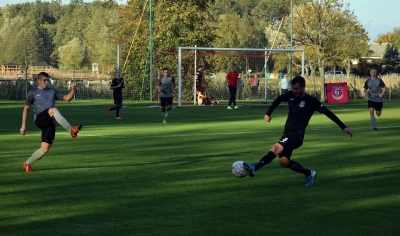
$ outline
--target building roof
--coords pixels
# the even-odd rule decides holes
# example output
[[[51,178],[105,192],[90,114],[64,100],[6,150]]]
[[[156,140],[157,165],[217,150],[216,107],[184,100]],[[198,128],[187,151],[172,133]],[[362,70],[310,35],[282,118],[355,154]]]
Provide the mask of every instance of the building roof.
[[[386,51],[388,45],[391,45],[391,43],[387,43],[389,42],[385,43],[372,43],[369,47],[369,49],[374,53],[367,58],[374,59],[382,59]]]
[[[13,62],[9,62],[2,65],[5,66],[18,66],[21,65]]]

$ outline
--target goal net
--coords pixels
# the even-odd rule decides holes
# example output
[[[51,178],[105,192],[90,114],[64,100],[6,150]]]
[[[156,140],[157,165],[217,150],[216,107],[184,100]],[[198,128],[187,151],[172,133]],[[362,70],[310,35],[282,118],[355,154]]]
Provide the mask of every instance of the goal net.
[[[243,100],[266,101],[275,97],[280,93],[279,84],[279,80],[284,73],[292,69],[298,74],[304,75],[304,49],[284,49],[228,48],[185,47],[179,47],[178,54],[178,106],[181,107],[183,102],[194,104],[203,105],[197,101],[203,97],[199,97],[199,91],[196,90],[196,74],[199,66],[203,67],[202,71],[204,78],[202,96],[211,95],[216,102],[229,100],[229,92],[225,85],[225,76],[231,69],[233,65],[236,65],[241,79],[238,85],[236,96],[237,100]],[[297,66],[290,68],[290,56],[293,60],[294,53],[299,62]],[[280,71],[275,69],[277,63],[286,63],[285,69]],[[258,84],[252,84],[254,76],[258,77]]]

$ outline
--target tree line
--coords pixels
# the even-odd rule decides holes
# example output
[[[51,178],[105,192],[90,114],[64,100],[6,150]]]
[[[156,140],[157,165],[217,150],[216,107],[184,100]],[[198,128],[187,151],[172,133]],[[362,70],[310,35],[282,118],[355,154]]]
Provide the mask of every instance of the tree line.
[[[92,63],[98,63],[101,74],[112,70],[116,67],[117,44],[121,47],[121,65],[124,69],[125,76],[134,79],[148,76],[150,64],[159,69],[165,66],[176,70],[176,54],[178,46],[188,46],[238,48],[304,48],[306,53],[306,72],[310,75],[323,75],[326,68],[333,69],[343,69],[350,74],[352,60],[369,54],[367,32],[349,7],[349,3],[343,0],[295,0],[292,13],[288,0],[153,0],[150,12],[149,0],[131,0],[124,4],[119,4],[113,0],[86,2],[82,0],[71,0],[69,4],[62,5],[61,0],[46,2],[38,0],[33,3],[12,4],[0,8],[0,63],[13,62],[26,66],[34,62],[44,61],[61,70],[90,70]],[[270,70],[287,71],[291,68],[289,56],[284,55],[273,57],[268,65]],[[218,70],[227,70],[236,59],[207,61],[207,57],[198,63],[207,64]],[[294,54],[292,61],[295,74],[300,62],[299,55]],[[394,35],[400,38],[397,30]]]

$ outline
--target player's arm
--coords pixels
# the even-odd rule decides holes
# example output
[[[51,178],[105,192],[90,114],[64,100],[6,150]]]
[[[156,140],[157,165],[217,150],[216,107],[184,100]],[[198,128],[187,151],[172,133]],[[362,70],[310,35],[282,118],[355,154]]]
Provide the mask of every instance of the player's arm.
[[[72,100],[74,96],[76,90],[76,86],[77,87],[75,82],[73,83],[71,83],[71,89],[70,93],[69,93],[63,97],[64,102],[65,101],[69,101],[68,102]]]
[[[20,129],[20,133],[23,135],[25,135],[26,131],[26,124],[28,115],[30,108],[30,106],[29,105],[25,105],[23,109],[22,118],[22,124]]]
[[[272,113],[279,105],[283,100],[284,102],[283,95],[281,95],[277,97],[276,98],[270,106],[265,115],[264,118],[265,121],[270,122]]]
[[[368,88],[369,90],[368,83],[367,84],[368,80],[367,80],[364,85],[364,95],[367,96],[368,94]]]
[[[384,83],[382,79],[380,79],[380,86],[382,90],[382,91],[379,95],[379,97],[383,97],[385,93],[386,89],[385,83]]]
[[[334,122],[341,128],[343,132],[352,136],[352,131],[349,127],[348,129],[345,124],[331,111],[327,108],[323,106],[323,108],[319,111],[324,114]]]

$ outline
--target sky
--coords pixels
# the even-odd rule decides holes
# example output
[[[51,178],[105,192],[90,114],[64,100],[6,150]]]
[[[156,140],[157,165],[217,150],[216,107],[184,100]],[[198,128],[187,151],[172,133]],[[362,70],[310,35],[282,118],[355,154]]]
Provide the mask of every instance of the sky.
[[[370,39],[370,42],[377,38],[379,34],[383,34],[388,32],[392,32],[395,27],[400,27],[400,16],[399,12],[400,6],[399,0],[348,0],[350,3],[350,9],[353,10],[358,19],[366,30]],[[7,4],[14,4],[26,2],[34,2],[34,0],[0,0],[0,6],[3,6]],[[63,0],[63,3],[69,3],[69,0]],[[123,0],[117,0],[117,2],[126,2]]]

